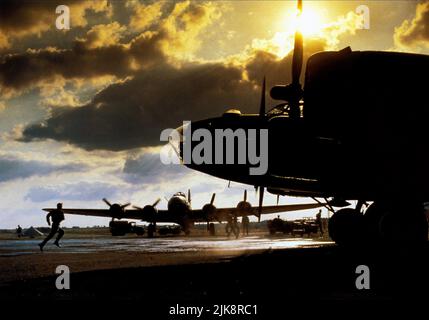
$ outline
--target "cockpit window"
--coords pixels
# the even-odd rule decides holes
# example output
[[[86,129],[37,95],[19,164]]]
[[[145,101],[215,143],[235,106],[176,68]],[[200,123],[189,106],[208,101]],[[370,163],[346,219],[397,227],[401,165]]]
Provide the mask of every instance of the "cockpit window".
[[[186,197],[184,193],[182,192],[177,192],[177,193],[173,195],[175,196]]]

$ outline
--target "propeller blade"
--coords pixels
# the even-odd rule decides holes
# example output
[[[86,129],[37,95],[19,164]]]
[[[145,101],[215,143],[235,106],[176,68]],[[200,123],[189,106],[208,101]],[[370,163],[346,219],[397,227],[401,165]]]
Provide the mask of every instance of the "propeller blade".
[[[260,218],[261,216],[263,203],[264,193],[264,188],[262,185],[260,188],[259,198],[258,211],[258,222],[260,222]]]
[[[215,200],[216,193],[213,193],[211,199],[210,203],[212,206]]]
[[[104,201],[110,208],[112,206],[110,202],[105,198],[103,198],[102,201]]]
[[[151,205],[154,207],[156,207],[158,205],[161,200],[161,198],[159,198]]]
[[[279,202],[279,195],[277,195],[277,199],[276,203],[278,206]]]
[[[265,106],[266,86],[266,77],[264,76],[262,85],[261,100],[259,114],[260,117],[265,117]]]
[[[299,29],[295,31],[294,47],[292,63],[292,83],[294,86],[298,86],[299,84],[303,61],[303,37],[301,32]],[[302,12],[302,0],[298,0],[298,17],[297,17],[299,20]]]
[[[245,189],[244,192],[244,196],[243,201],[246,202],[247,200],[247,189]]]
[[[127,203],[120,206],[122,209],[123,209],[129,206],[130,204],[131,206],[131,203]]]
[[[143,208],[138,206],[133,205],[132,207],[135,209],[139,210],[143,210]]]
[[[188,202],[191,203],[191,191],[192,190],[188,189]]]

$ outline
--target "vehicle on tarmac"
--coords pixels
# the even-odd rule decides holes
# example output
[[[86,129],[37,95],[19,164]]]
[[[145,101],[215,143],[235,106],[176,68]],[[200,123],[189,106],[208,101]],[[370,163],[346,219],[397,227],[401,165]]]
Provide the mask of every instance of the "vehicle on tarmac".
[[[307,218],[290,221],[284,220],[278,217],[268,221],[267,225],[270,235],[273,235],[277,233],[289,234],[294,236],[297,235],[301,236],[301,237],[305,235],[310,236],[318,233],[318,226],[316,220],[311,218]]]

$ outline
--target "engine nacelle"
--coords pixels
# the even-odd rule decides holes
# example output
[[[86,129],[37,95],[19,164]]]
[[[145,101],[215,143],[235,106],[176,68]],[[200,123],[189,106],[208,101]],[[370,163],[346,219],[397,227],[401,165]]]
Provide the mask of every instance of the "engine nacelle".
[[[109,209],[112,214],[113,217],[118,219],[122,219],[121,218],[124,212],[124,208],[119,204],[117,203],[115,203],[111,205]]]
[[[290,101],[294,99],[298,100],[302,98],[303,94],[303,93],[302,89],[298,86],[294,86],[291,84],[287,85],[277,85],[271,88],[270,93],[271,98],[275,100],[279,100]]]
[[[248,202],[246,201],[242,201],[238,203],[236,209],[237,207],[238,212],[242,213],[246,213],[249,214],[251,209],[252,209],[252,205]]]
[[[152,205],[146,205],[142,210],[142,215],[144,220],[150,221],[154,220],[157,213],[157,209]]]
[[[205,219],[210,220],[214,218],[216,214],[216,207],[213,205],[209,203],[207,204],[205,204],[202,209],[203,215],[207,218]]]

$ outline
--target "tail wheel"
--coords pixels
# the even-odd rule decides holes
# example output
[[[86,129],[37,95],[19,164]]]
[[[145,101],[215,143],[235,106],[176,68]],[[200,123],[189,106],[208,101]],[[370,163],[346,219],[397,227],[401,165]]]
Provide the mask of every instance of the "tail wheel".
[[[330,237],[334,241],[339,245],[349,246],[358,244],[362,238],[363,216],[361,213],[354,209],[349,208],[345,208],[338,211],[330,218],[328,225],[328,229]]]

